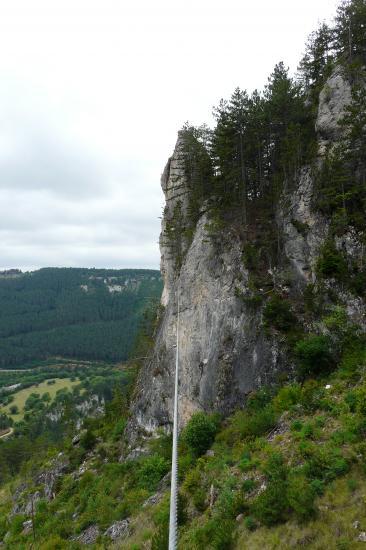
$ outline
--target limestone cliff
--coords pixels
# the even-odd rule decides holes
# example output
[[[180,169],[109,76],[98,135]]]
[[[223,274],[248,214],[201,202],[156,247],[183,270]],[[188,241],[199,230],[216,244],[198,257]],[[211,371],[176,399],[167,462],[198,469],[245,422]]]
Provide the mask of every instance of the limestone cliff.
[[[164,171],[161,182],[166,200],[160,241],[161,255],[161,269],[165,283],[162,301],[165,309],[157,336],[153,357],[142,369],[133,406],[133,424],[152,434],[158,427],[169,429],[171,425],[178,291],[180,299],[180,421],[183,425],[196,410],[219,411],[226,414],[244,403],[247,395],[256,388],[274,379],[281,370],[292,368],[281,339],[263,330],[262,305],[255,306],[243,297],[249,295],[249,272],[243,260],[243,236],[233,228],[228,227],[219,240],[211,238],[209,231],[209,221],[203,209],[191,241],[185,240],[180,245],[181,263],[177,263],[176,255],[167,241],[166,234],[174,215],[179,207],[182,227],[186,227],[189,191],[182,135],[179,135],[176,147]],[[312,208],[313,190],[313,175],[310,166],[303,166],[299,172],[291,192],[284,192],[277,208],[276,221],[282,236],[281,262],[270,272],[281,292],[290,294],[303,291],[305,284],[316,281],[315,265],[319,249],[326,239],[329,225],[327,219]],[[320,96],[316,128],[318,135],[320,163],[326,148],[338,139],[341,131],[337,124],[351,98],[350,86],[338,67],[327,82]],[[352,246],[358,250],[357,238],[349,236],[338,241],[338,247]],[[355,304],[351,312],[362,317],[364,310],[362,304]]]

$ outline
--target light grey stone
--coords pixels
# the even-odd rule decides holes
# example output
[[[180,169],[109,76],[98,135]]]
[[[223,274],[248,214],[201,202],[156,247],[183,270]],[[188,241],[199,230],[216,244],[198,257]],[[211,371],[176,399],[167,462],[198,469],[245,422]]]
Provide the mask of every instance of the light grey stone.
[[[22,534],[30,534],[28,533],[32,532],[33,524],[32,520],[26,520],[28,521],[24,521],[22,525],[23,525],[23,529]]]
[[[319,101],[318,114],[316,124],[316,130],[320,139],[320,153],[324,152],[326,146],[330,143],[335,141],[341,137],[343,130],[339,123],[345,112],[346,106],[350,104],[352,99],[351,92],[351,86],[344,74],[344,69],[338,65],[326,82],[319,96]]]
[[[96,541],[100,533],[99,527],[96,525],[91,525],[86,529],[78,536],[73,539],[85,545],[90,544],[94,544]]]
[[[104,532],[104,536],[106,536],[112,539],[112,540],[116,540],[126,538],[130,535],[130,523],[129,519],[125,519],[121,521],[118,521],[113,524]]]

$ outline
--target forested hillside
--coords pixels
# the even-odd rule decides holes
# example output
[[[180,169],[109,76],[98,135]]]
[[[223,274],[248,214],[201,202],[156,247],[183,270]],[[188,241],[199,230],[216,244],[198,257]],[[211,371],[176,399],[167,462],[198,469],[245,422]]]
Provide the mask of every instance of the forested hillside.
[[[150,304],[159,300],[162,287],[160,272],[152,270],[117,270],[62,268],[46,268],[38,271],[26,273],[14,271],[0,273],[0,367],[24,366],[33,361],[59,356],[96,360],[118,361],[126,359],[133,343],[137,328],[144,312]]]

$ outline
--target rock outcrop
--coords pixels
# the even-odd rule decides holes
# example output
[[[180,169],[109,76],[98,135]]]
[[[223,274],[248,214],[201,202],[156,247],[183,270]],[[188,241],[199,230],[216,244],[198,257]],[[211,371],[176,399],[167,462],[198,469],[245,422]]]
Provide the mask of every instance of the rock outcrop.
[[[243,236],[229,228],[219,241],[209,235],[209,220],[203,208],[191,241],[184,241],[180,251],[182,260],[178,265],[167,240],[167,232],[178,209],[184,226],[188,208],[189,189],[181,133],[174,151],[163,173],[162,186],[166,200],[160,240],[161,256],[161,269],[165,283],[162,301],[165,310],[157,336],[153,357],[143,368],[139,380],[133,409],[131,434],[137,428],[150,435],[159,427],[170,429],[172,421],[176,331],[178,295],[180,306],[180,421],[183,426],[196,410],[217,411],[227,414],[245,403],[246,396],[255,389],[273,380],[282,368],[292,368],[279,338],[271,337],[263,330],[261,306],[253,307],[245,297],[249,294],[248,272],[243,262]],[[314,182],[311,167],[303,166],[290,190],[285,192],[277,208],[277,225],[282,236],[282,257],[280,269],[288,271],[291,289],[284,288],[283,292],[300,291],[307,283],[315,281],[315,265],[319,250],[327,237],[329,224],[321,214],[313,209]],[[321,93],[316,128],[319,139],[319,163],[326,149],[339,139],[344,130],[338,124],[351,97],[351,87],[338,67],[327,82]]]
[[[345,112],[345,108],[351,103],[352,98],[350,85],[344,74],[344,69],[339,65],[328,79],[319,96],[319,104],[317,120],[315,126],[319,139],[319,153],[323,154],[329,144],[334,143],[341,137],[344,129],[338,124]]]

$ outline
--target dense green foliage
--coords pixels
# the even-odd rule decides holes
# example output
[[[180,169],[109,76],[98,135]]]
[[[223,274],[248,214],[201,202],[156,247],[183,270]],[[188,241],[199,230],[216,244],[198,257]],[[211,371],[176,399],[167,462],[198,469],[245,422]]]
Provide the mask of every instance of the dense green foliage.
[[[217,430],[218,420],[215,416],[210,417],[200,412],[193,415],[186,427],[184,433],[184,440],[188,446],[192,451],[194,455],[199,456],[205,452],[210,446],[215,436]]]
[[[127,359],[143,314],[149,302],[160,299],[162,284],[159,272],[150,270],[108,270],[86,269],[61,269],[48,268],[33,272],[10,277],[0,276],[0,367],[7,367],[15,365],[23,366],[30,362],[55,356],[73,357],[81,359],[116,361]]]

